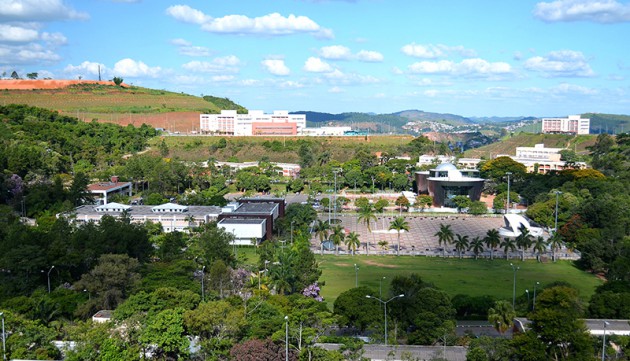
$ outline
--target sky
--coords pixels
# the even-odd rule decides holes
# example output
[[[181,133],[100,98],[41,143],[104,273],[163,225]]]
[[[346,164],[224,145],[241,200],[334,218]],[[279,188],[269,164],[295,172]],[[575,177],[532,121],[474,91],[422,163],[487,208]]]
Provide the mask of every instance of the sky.
[[[563,116],[588,112],[630,114],[630,1],[612,0],[499,1],[495,0],[67,0],[0,0],[0,73],[17,71],[20,76],[36,71],[40,78],[97,80],[99,64],[104,80],[117,76],[134,85],[198,95],[225,96],[249,109],[302,111],[391,113],[410,109],[470,116]]]

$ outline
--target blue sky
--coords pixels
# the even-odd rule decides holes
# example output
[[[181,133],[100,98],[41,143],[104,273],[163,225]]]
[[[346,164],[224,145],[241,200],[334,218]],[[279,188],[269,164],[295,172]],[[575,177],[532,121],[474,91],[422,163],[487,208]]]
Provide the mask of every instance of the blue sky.
[[[619,0],[494,1],[446,0],[143,0],[0,0],[0,72],[38,72],[40,77],[60,79],[97,79],[99,63],[105,80],[118,75],[133,85],[229,98],[252,110],[310,110],[336,113],[349,111],[388,113],[409,109],[474,116],[565,115],[592,112],[630,114],[630,2]]]

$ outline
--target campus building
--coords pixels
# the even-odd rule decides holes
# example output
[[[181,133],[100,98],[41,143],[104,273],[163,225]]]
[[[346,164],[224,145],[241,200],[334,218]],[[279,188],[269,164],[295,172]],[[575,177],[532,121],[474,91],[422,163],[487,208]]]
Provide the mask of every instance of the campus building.
[[[516,147],[516,156],[505,155],[524,165],[527,169],[527,173],[533,173],[546,174],[553,171],[559,171],[567,169],[566,162],[561,160],[561,156],[560,152],[565,148],[547,148],[542,144],[535,144],[535,147]],[[583,162],[576,162],[570,166],[572,167],[585,168],[587,165]]]
[[[111,197],[118,194],[128,196],[132,195],[132,182],[119,182],[118,176],[112,176],[110,182],[101,182],[95,183],[88,185],[87,189],[90,194],[94,199],[96,203],[101,204],[108,204]]]
[[[302,114],[289,114],[288,111],[275,111],[271,114],[266,114],[262,111],[250,111],[246,114],[237,114],[237,110],[222,110],[220,114],[200,114],[200,129],[201,133],[217,135],[245,136],[262,135],[272,136],[291,135],[301,134],[303,129],[306,128],[306,115]]]
[[[435,168],[428,171],[415,172],[415,177],[418,193],[428,194],[433,197],[433,205],[438,207],[445,206],[454,206],[450,201],[453,197],[461,195],[466,196],[473,201],[479,201],[484,183],[484,179],[478,177],[479,171],[474,169],[462,170],[458,170],[452,163],[442,163]]]
[[[563,133],[581,135],[590,133],[590,119],[584,119],[579,115],[571,115],[567,118],[542,118],[542,133]]]

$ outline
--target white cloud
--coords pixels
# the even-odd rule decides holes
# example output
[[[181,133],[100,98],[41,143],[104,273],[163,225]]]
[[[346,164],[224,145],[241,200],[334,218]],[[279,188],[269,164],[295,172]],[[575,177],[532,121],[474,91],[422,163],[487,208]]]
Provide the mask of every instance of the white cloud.
[[[41,45],[36,43],[28,43],[30,44],[16,46],[12,45],[6,45],[0,44],[0,64],[21,65],[31,64],[52,63],[59,61],[61,57],[53,51],[45,48]]]
[[[558,0],[550,2],[541,2],[537,3],[533,12],[535,17],[547,22],[578,21],[590,21],[600,23],[611,23],[626,22],[630,21],[630,4],[624,4],[614,0]]]
[[[333,69],[329,64],[323,61],[319,58],[313,57],[309,57],[305,63],[305,64],[303,69],[308,72],[323,73],[331,72]]]
[[[526,69],[543,73],[546,77],[587,77],[594,76],[594,73],[583,54],[579,51],[565,50],[551,52],[546,56],[537,56],[527,59],[523,65]]]
[[[236,78],[234,76],[230,75],[218,75],[216,76],[212,76],[212,81],[217,82],[227,82],[232,81]]]
[[[124,77],[158,77],[162,70],[160,67],[151,67],[141,61],[138,61],[128,58],[119,61],[115,64],[112,71],[115,76]]]
[[[431,74],[448,74],[468,76],[487,76],[512,73],[512,68],[508,63],[502,62],[496,62],[492,63],[480,58],[474,58],[470,59],[465,59],[458,63],[452,61],[442,60],[436,62],[424,61],[415,63],[409,66],[409,71],[412,73]]]
[[[240,71],[238,67],[241,63],[239,58],[233,55],[222,57],[216,58],[209,62],[207,61],[193,61],[183,64],[182,67],[187,70],[194,72],[209,73],[236,73]]]
[[[284,60],[278,59],[266,59],[261,62],[266,71],[274,75],[281,76],[285,76],[290,74],[290,69],[285,65]]]
[[[333,87],[328,90],[329,93],[337,94],[338,93],[343,93],[344,91],[344,90],[336,86]]]
[[[67,39],[63,34],[59,33],[51,33],[45,32],[41,34],[41,39],[47,43],[53,46],[67,45]]]
[[[29,42],[34,41],[39,39],[39,34],[37,30],[20,26],[15,26],[7,24],[0,24],[0,41],[5,42]]]
[[[462,46],[449,46],[441,44],[434,45],[430,44],[425,45],[412,43],[403,46],[400,51],[409,56],[426,59],[434,59],[444,57],[450,54],[457,54],[463,57],[472,57],[476,56],[476,52],[474,50],[468,49]]]
[[[368,62],[381,62],[384,60],[384,56],[380,53],[375,51],[372,51],[362,50],[358,52],[356,56],[359,61]]]
[[[565,83],[562,83],[552,89],[552,93],[557,94],[557,93],[566,94],[573,94],[590,95],[594,95],[598,93],[598,91],[594,89],[578,85]]]
[[[284,81],[279,84],[281,88],[291,88],[295,89],[302,88],[305,86],[302,83],[294,81]]]
[[[207,57],[212,56],[214,52],[210,49],[206,47],[198,46],[194,46],[189,42],[184,39],[173,39],[170,44],[177,46],[179,53],[187,56],[198,57]]]
[[[345,60],[351,58],[352,54],[351,50],[347,47],[340,45],[335,45],[331,46],[325,46],[320,49],[319,54],[322,58],[332,60]]]
[[[69,74],[71,78],[75,78],[79,76],[87,77],[87,75],[94,75],[98,76],[99,72],[99,65],[100,67],[101,75],[105,75],[109,72],[104,64],[99,63],[95,62],[86,61],[76,66],[71,64],[67,65],[62,72]],[[106,78],[109,76],[105,76]]]
[[[63,0],[0,0],[0,20],[33,21],[61,20],[70,19],[86,19],[90,17],[85,13],[79,12],[64,4]]]
[[[373,76],[369,75],[365,75],[354,73],[344,73],[338,69],[336,69],[329,73],[324,74],[325,79],[332,84],[353,85],[376,84],[381,82],[381,80]]]
[[[303,33],[311,34],[319,38],[323,38],[328,39],[333,37],[333,32],[329,29],[325,29],[309,18],[305,16],[297,16],[292,14],[285,16],[275,13],[253,18],[243,15],[228,15],[218,18],[214,18],[186,5],[177,5],[167,8],[166,13],[179,21],[200,25],[202,30],[214,33],[223,34],[242,34],[265,35],[269,36],[284,35]]]

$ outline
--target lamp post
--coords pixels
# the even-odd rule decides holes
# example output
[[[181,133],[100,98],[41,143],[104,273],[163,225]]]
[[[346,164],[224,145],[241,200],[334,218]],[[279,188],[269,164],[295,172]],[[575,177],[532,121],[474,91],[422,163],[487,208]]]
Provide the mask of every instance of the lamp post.
[[[51,291],[50,276],[51,271],[55,268],[54,264],[48,271],[47,274],[47,278],[48,292],[50,295]]]
[[[539,282],[536,282],[534,286],[534,290],[533,301],[532,310],[535,311],[536,299],[536,291],[537,287],[539,284]]]
[[[354,263],[355,277],[355,288],[358,287],[358,272],[359,268],[356,263],[355,265]]]
[[[604,322],[604,330],[603,337],[602,354],[602,361],[605,361],[605,356],[606,338],[606,328],[609,324],[609,322],[605,321]]]
[[[555,212],[555,216],[554,231],[554,235],[557,231],[558,223],[558,207],[559,195],[563,193],[561,191],[557,191],[554,193],[556,193]]]
[[[4,319],[5,317],[3,312],[0,312],[0,316],[2,321],[2,337],[3,355],[3,360],[5,361],[7,360],[6,353],[6,343],[5,328]]]
[[[509,172],[506,172],[507,177],[508,181],[507,201],[506,206],[506,214],[507,214],[510,208],[510,175],[513,173]]]
[[[516,274],[520,267],[516,267],[512,264],[514,263],[510,263],[511,268],[512,266],[513,272],[513,300],[512,305],[514,310],[515,304],[516,284]]]
[[[383,278],[379,279],[379,297],[382,298],[382,281],[387,278],[385,277],[381,277]]]
[[[530,299],[529,295],[529,291],[527,288],[525,291],[527,295],[527,305],[526,309],[530,308],[529,307]]]
[[[404,297],[404,293],[399,295],[395,296],[386,301],[384,301],[381,299],[370,295],[366,295],[366,298],[370,299],[374,299],[380,302],[384,305],[384,319],[385,317],[384,324],[385,328],[384,332],[385,342],[385,346],[387,346],[388,339],[387,336],[387,303],[395,299]]]
[[[285,334],[285,361],[287,361],[289,360],[288,349],[289,345],[288,340],[288,329],[289,331],[288,324],[288,320],[289,320],[288,316],[285,316],[286,331]]]
[[[339,169],[335,169],[334,171],[333,169],[334,177],[334,219],[336,219],[337,201],[336,203],[337,195],[337,174],[339,173]]]
[[[202,271],[201,284],[202,298],[202,302],[205,302],[205,284],[204,286],[205,270],[206,266],[204,265],[202,268],[201,273]]]

